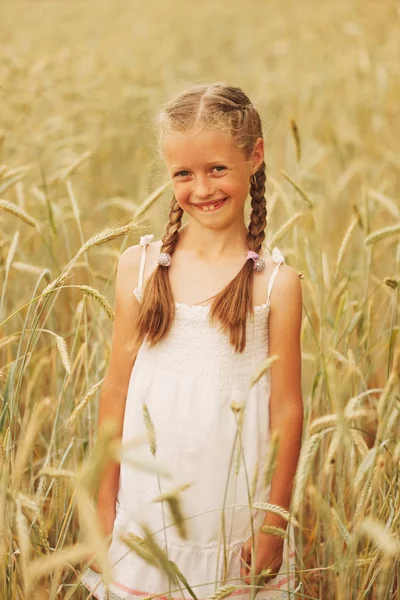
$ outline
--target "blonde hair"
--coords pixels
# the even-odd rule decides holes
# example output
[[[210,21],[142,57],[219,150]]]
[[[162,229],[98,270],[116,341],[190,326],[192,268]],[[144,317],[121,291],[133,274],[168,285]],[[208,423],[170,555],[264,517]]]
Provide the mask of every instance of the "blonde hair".
[[[218,83],[207,85],[197,85],[183,92],[165,105],[158,116],[160,139],[166,131],[184,132],[196,127],[215,128],[228,133],[232,138],[236,146],[241,149],[247,160],[251,156],[258,138],[263,138],[261,120],[258,112],[247,96],[240,88]],[[210,308],[209,318],[211,323],[220,322],[222,332],[228,333],[230,342],[238,353],[244,351],[246,343],[246,325],[248,313],[253,313],[253,279],[254,275],[253,260],[248,259],[234,279],[219,293],[215,297]],[[143,292],[143,300],[139,310],[137,326],[137,342],[140,343],[147,335],[147,341],[151,347],[164,338],[171,328],[175,314],[175,304],[169,278],[169,269],[158,265],[148,279]],[[247,236],[249,250],[260,252],[265,237],[266,219],[267,214],[265,192],[265,161],[250,181],[251,213]],[[160,251],[168,253],[172,256],[176,247],[182,222],[183,211],[173,195],[171,202],[169,216]]]

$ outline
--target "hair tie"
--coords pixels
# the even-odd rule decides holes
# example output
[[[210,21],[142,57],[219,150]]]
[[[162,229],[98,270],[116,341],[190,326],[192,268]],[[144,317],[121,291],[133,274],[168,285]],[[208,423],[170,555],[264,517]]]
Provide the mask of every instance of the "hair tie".
[[[157,259],[158,265],[159,265],[163,267],[169,267],[171,263],[171,256],[169,253],[161,252],[158,257],[158,261]]]
[[[265,268],[266,264],[265,260],[259,256],[260,255],[255,252],[250,250],[247,253],[247,260],[251,258],[254,262],[254,263],[253,267],[255,271],[259,272],[263,270]]]

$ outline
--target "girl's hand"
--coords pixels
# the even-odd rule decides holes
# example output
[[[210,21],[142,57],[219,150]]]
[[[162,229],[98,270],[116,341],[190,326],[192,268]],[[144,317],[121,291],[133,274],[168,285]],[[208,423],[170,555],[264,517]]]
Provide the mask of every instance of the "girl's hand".
[[[99,574],[102,574],[102,572],[101,568],[95,560],[93,563],[89,565],[90,569]]]
[[[270,580],[276,576],[283,562],[283,547],[284,539],[277,536],[258,531],[254,534],[256,550],[256,566],[255,564],[256,585],[266,584]],[[242,545],[241,558],[241,568],[240,575],[243,579],[245,583],[250,584],[251,570],[251,560],[252,536]],[[260,576],[260,573],[266,569],[270,569],[272,574]]]

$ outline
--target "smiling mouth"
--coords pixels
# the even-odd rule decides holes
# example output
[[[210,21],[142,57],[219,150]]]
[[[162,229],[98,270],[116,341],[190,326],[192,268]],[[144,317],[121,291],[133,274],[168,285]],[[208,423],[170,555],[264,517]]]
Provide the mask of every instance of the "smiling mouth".
[[[197,209],[202,211],[209,212],[215,211],[223,205],[227,199],[228,198],[224,198],[224,199],[206,204],[199,205],[195,205]]]

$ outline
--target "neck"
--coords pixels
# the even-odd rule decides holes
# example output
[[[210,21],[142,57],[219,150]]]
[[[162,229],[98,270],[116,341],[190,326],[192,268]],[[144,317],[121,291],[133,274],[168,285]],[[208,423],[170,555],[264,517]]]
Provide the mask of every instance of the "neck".
[[[241,253],[245,254],[248,250],[247,235],[247,229],[244,219],[238,223],[232,223],[222,229],[208,229],[201,226],[192,219],[180,229],[179,236],[180,234],[179,244],[182,249],[194,254],[196,258],[207,261],[209,260],[215,262],[222,258],[233,257]]]

